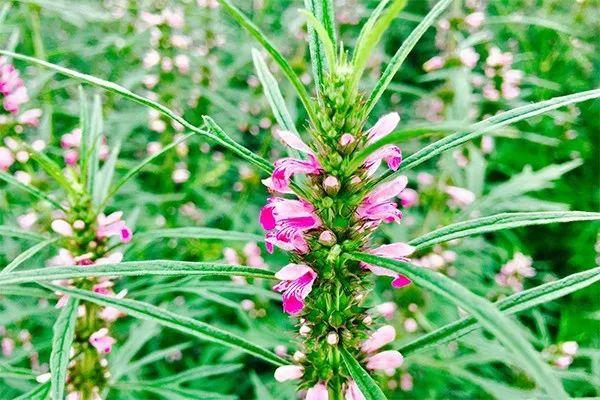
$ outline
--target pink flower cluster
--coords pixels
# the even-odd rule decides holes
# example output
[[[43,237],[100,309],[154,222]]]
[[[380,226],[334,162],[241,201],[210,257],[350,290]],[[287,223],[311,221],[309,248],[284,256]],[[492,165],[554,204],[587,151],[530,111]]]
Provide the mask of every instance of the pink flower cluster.
[[[19,72],[15,69],[13,65],[9,63],[6,57],[0,55],[0,94],[3,95],[3,106],[6,111],[14,115],[19,113],[20,106],[28,101],[29,99],[26,88],[20,76]]]
[[[502,52],[496,47],[492,47],[486,60],[486,65],[484,71],[486,76],[490,81],[483,86],[483,96],[489,100],[495,101],[500,99],[501,97],[508,100],[513,99],[518,97],[520,93],[520,84],[523,77],[523,72],[512,68],[513,60],[513,55],[509,52]],[[500,86],[497,87],[496,80],[500,80]]]
[[[509,287],[515,292],[519,292],[523,290],[523,282],[525,278],[529,278],[536,275],[536,271],[532,266],[532,259],[519,252],[517,252],[510,261],[503,265],[499,273],[496,275],[495,280],[500,286]]]
[[[79,148],[81,147],[82,133],[81,128],[77,128],[72,131],[61,136],[60,144],[64,151],[64,160],[67,165],[74,166],[77,164],[79,157]],[[100,143],[99,156],[100,160],[106,160],[110,152],[110,150],[107,144],[106,137],[102,137],[102,142]]]

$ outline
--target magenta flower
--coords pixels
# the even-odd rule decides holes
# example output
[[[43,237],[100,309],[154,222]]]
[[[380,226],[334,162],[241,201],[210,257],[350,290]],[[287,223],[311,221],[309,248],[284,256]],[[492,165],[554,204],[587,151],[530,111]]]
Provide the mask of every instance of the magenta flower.
[[[395,328],[390,325],[384,325],[377,330],[371,334],[371,336],[362,343],[361,347],[361,351],[365,353],[371,353],[390,343],[395,339],[396,333]]]
[[[283,193],[289,190],[289,185],[293,176],[297,174],[318,175],[322,169],[314,152],[297,136],[293,133],[288,131],[277,131],[277,135],[283,140],[286,145],[303,153],[308,155],[308,160],[302,160],[289,157],[279,159],[274,164],[274,170],[272,174],[270,188]]]
[[[115,339],[108,335],[108,328],[102,328],[95,332],[90,335],[89,342],[99,353],[103,354],[107,354],[111,352],[112,346],[116,341]]]
[[[399,242],[391,244],[384,245],[369,251],[372,254],[394,259],[400,261],[408,262],[411,260],[407,257],[415,251],[414,247],[404,243]],[[396,288],[400,288],[408,285],[412,282],[409,278],[403,275],[389,269],[365,263],[361,263],[362,267],[368,269],[376,275],[381,276],[388,276],[393,277],[392,286]]]
[[[126,243],[130,241],[132,237],[132,231],[121,218],[123,214],[120,210],[107,216],[100,214],[97,219],[98,225],[96,233],[98,238],[103,238],[113,236],[119,236],[122,242]]]
[[[19,107],[29,100],[28,94],[23,82],[19,77],[19,73],[11,63],[10,65],[5,57],[0,57],[0,94],[4,95],[3,104],[6,111],[15,115],[19,113]]]
[[[378,186],[370,193],[365,197],[356,210],[356,217],[367,222],[366,227],[377,226],[382,222],[401,222],[402,214],[398,208],[396,203],[393,199],[401,193],[405,188],[408,181],[406,176],[401,176],[393,180],[382,184]]]
[[[267,205],[262,208],[260,214],[260,223],[267,232],[266,234],[265,245],[269,253],[273,252],[274,244],[284,250],[305,253],[308,251],[308,244],[303,235],[304,232],[321,226],[321,221],[315,213],[312,205],[305,201],[299,200],[292,200],[280,198],[269,198]]]
[[[275,277],[282,281],[274,286],[273,290],[282,293],[283,308],[284,312],[293,315],[298,313],[304,308],[304,300],[312,290],[312,286],[317,276],[316,272],[311,268],[305,265],[299,264],[288,264],[275,274]]]
[[[389,144],[380,148],[369,156],[365,161],[364,165],[368,170],[367,174],[370,176],[375,173],[380,165],[382,160],[385,160],[390,169],[396,171],[399,167],[402,161],[402,156],[401,149],[397,146]],[[367,144],[371,144],[388,135],[395,129],[400,119],[398,113],[389,113],[378,120],[376,124],[367,131]]]

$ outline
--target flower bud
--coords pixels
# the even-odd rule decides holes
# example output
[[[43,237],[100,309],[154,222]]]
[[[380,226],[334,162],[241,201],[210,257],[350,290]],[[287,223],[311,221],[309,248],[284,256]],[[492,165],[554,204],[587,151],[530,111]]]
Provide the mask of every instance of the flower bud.
[[[282,366],[276,369],[274,375],[275,379],[279,382],[283,382],[285,381],[298,379],[302,377],[304,372],[303,367],[295,365],[285,365],[287,366]]]
[[[61,219],[56,219],[58,220],[54,220],[51,224],[51,227],[53,231],[63,236],[72,236],[73,234],[72,228],[70,224],[66,221]]]
[[[307,325],[305,324],[301,326],[299,332],[301,336],[306,336],[311,332],[311,328]]]
[[[77,230],[81,230],[85,228],[85,222],[81,220],[75,220],[73,224],[73,228],[75,228]]]
[[[336,345],[339,341],[339,337],[337,333],[336,332],[332,332],[328,334],[326,340],[329,345]]]
[[[321,233],[318,240],[320,244],[330,247],[337,243],[337,240],[335,235],[332,231],[328,230],[326,230]]]
[[[324,180],[322,184],[325,191],[330,195],[336,195],[339,191],[341,186],[339,180],[334,176],[331,175],[324,179]]]
[[[299,363],[303,362],[306,358],[306,356],[303,352],[299,351],[297,351],[293,354],[292,358],[295,362]]]

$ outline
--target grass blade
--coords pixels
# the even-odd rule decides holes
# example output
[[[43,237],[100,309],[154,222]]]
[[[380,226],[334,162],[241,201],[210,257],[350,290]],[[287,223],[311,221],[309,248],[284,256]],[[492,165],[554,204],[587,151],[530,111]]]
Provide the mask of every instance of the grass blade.
[[[30,391],[25,393],[24,394],[13,399],[14,400],[44,400],[47,398],[50,391],[50,384],[51,383],[47,382],[36,387]]]
[[[159,385],[177,385],[191,380],[204,379],[212,376],[225,374],[237,371],[243,368],[244,364],[224,364],[222,365],[204,365],[187,370],[180,373],[169,376],[159,379],[153,381],[154,384]]]
[[[136,232],[135,236],[136,240],[153,240],[167,238],[207,239],[238,241],[255,241],[260,242],[264,241],[264,236],[242,232],[223,230],[214,228],[200,227],[184,227],[180,228],[163,229],[145,232]]]
[[[62,279],[108,276],[142,276],[146,275],[163,276],[184,276],[199,275],[222,276],[241,276],[259,278],[273,278],[274,273],[267,270],[243,266],[228,265],[198,262],[171,261],[165,260],[152,260],[150,261],[128,262],[113,264],[98,265],[91,268],[83,266],[69,266],[47,267],[7,273],[0,275],[0,286],[21,283],[41,282]]]
[[[56,238],[52,238],[39,243],[28,249],[13,259],[5,268],[0,271],[0,275],[6,274],[14,270],[24,262],[30,258],[49,245],[60,239]]]
[[[48,202],[54,206],[66,212],[66,209],[56,201],[51,198],[46,194],[42,192],[38,189],[27,184],[21,183],[10,174],[0,170],[0,180],[4,180],[6,182],[22,189],[28,192],[38,198],[44,200]]]
[[[412,240],[409,243],[419,249],[440,243],[463,237],[491,232],[506,229],[510,229],[524,226],[577,221],[587,221],[600,220],[600,213],[577,211],[565,211],[551,212],[527,212],[503,213],[460,222],[446,226],[428,233]]]
[[[367,371],[365,371],[356,359],[345,349],[341,348],[340,350],[344,364],[347,370],[359,388],[366,400],[386,400],[386,398],[382,391]]]
[[[273,58],[296,90],[297,93],[306,110],[310,120],[317,126],[318,122],[312,102],[306,89],[295,72],[287,61],[283,56],[253,22],[228,0],[217,0],[220,5],[246,30],[254,37]]]
[[[584,288],[600,281],[600,266],[580,273],[573,274],[557,281],[544,284],[528,290],[517,293],[495,303],[496,307],[506,314],[514,314],[554,300]],[[402,346],[399,350],[405,356],[423,351],[432,347],[440,345],[456,339],[477,329],[481,326],[475,318],[468,316],[444,326]]]
[[[89,75],[53,64],[36,58],[4,50],[0,50],[0,54],[24,61],[47,68],[70,77],[104,89],[110,92],[118,94],[132,101],[156,110],[163,115],[179,123],[189,130],[208,137],[260,168],[264,169],[265,164],[270,167],[270,163],[234,141],[221,130],[214,132],[204,130],[195,126],[165,106],[142,96],[138,95],[123,87],[113,82],[108,81]]]
[[[518,361],[520,366],[534,378],[542,389],[555,398],[560,399],[569,399],[560,381],[552,373],[548,365],[543,362],[539,355],[530,344],[523,337],[517,324],[504,315],[489,301],[476,295],[461,285],[444,275],[425,268],[418,267],[412,264],[364,253],[351,253],[350,258],[382,267],[404,274],[424,288],[440,295],[471,314],[480,322],[483,327],[495,335],[498,340],[511,352],[514,359]]]
[[[79,301],[75,299],[69,299],[67,303],[62,309],[53,327],[53,334],[52,349],[50,359],[51,385],[51,395],[53,399],[62,399],[64,395],[65,384],[67,376],[67,372],[70,356],[70,352],[75,333],[75,328],[77,316]]]
[[[15,227],[4,225],[0,225],[0,237],[2,236],[11,237],[15,237],[24,239],[37,240],[39,241],[48,239],[45,236],[38,233],[27,230],[20,229]]]
[[[254,344],[234,334],[203,322],[159,308],[153,305],[134,300],[112,298],[84,290],[53,285],[43,284],[46,288],[55,291],[59,291],[83,300],[106,306],[112,306],[136,318],[154,321],[159,324],[202,339],[240,350],[277,366],[286,365],[286,361],[268,350]]]
[[[422,36],[435,21],[440,14],[448,7],[452,0],[441,0],[436,4],[418,25],[410,34],[392,58],[376,85],[369,98],[365,106],[365,118],[368,116],[381,96],[387,88],[395,75],[410,52]]]

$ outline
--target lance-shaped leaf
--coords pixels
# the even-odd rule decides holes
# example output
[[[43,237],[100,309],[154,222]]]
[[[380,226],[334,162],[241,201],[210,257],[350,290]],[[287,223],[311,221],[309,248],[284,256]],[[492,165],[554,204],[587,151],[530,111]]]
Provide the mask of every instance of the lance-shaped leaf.
[[[12,272],[0,275],[0,286],[19,283],[38,282],[65,279],[105,276],[143,276],[147,275],[164,276],[183,276],[200,275],[223,276],[241,276],[259,278],[273,278],[274,273],[267,270],[243,266],[216,264],[212,263],[159,260],[149,260],[151,261],[125,262],[113,264],[96,265],[91,268],[87,266],[62,266],[41,268]]]
[[[47,398],[50,391],[50,382],[45,383],[40,385],[34,388],[30,391],[23,394],[13,399],[14,400],[44,400]]]
[[[75,330],[79,301],[76,299],[69,299],[67,303],[62,309],[54,325],[53,330],[52,350],[50,357],[51,389],[52,399],[62,399],[64,395],[64,390],[67,377],[67,373],[70,356],[70,352],[75,334]]]
[[[10,174],[1,170],[0,171],[0,180],[3,180],[8,183],[24,190],[28,192],[38,198],[47,201],[54,206],[59,209],[66,211],[66,209],[56,201],[50,197],[50,196],[36,188],[27,184],[21,182],[16,179]]]
[[[35,58],[4,50],[0,50],[1,54],[21,60],[50,69],[57,72],[120,95],[135,102],[156,110],[160,113],[182,125],[189,130],[210,138],[261,169],[270,168],[270,163],[248,149],[234,141],[220,129],[213,131],[205,130],[195,126],[177,114],[166,106],[134,93],[127,89],[113,82],[108,81]]]
[[[479,137],[486,133],[507,125],[535,116],[551,111],[564,106],[600,97],[600,89],[596,89],[559,97],[544,101],[520,107],[504,112],[495,115],[482,121],[472,125],[466,129],[452,134],[423,148],[405,159],[399,169],[395,172],[389,171],[383,175],[381,179],[387,179],[394,175],[402,171],[413,168],[434,157],[446,151],[456,147],[468,141]]]
[[[23,239],[35,240],[42,241],[48,239],[47,237],[38,233],[10,226],[4,225],[0,225],[0,237],[4,236],[11,237],[15,237]]]
[[[39,243],[38,243],[17,256],[3,269],[0,271],[0,275],[8,273],[15,269],[24,262],[42,250],[49,245],[60,239],[56,238],[52,238]]]
[[[308,37],[311,62],[317,93],[320,97],[325,75],[327,62],[326,57],[326,53],[324,47],[323,36],[328,38],[331,44],[333,41],[333,33],[331,37],[327,34],[323,35],[318,35],[313,26],[309,24],[308,27]],[[323,9],[324,8],[321,0],[304,0],[304,5],[306,9],[321,21],[325,23],[324,19],[329,17]],[[331,69],[331,64],[328,65]]]
[[[369,98],[365,106],[365,118],[367,117],[381,96],[386,90],[393,78],[412,49],[427,30],[434,22],[437,18],[448,6],[453,0],[441,0],[436,4],[418,25],[410,34],[392,58],[376,85]]]
[[[503,213],[460,222],[443,227],[421,236],[410,241],[409,243],[418,249],[459,238],[491,232],[505,229],[509,229],[532,225],[537,225],[566,222],[600,220],[600,213],[577,211],[562,211],[554,212],[527,212]]]
[[[212,376],[225,374],[237,371],[243,368],[244,364],[224,364],[218,365],[204,365],[186,370],[180,373],[154,380],[153,381],[154,384],[165,385],[178,385],[188,381],[207,378]]]
[[[377,384],[369,374],[349,352],[345,349],[341,347],[340,351],[345,367],[356,383],[366,400],[386,400],[386,398],[382,391]]]
[[[200,239],[211,239],[227,241],[255,241],[260,242],[264,241],[264,236],[260,235],[242,232],[224,230],[215,228],[199,227],[184,227],[178,228],[163,229],[145,232],[136,232],[135,239],[138,240],[153,240],[165,238],[177,238]]]
[[[600,281],[600,267],[571,275],[557,281],[544,284],[528,290],[517,293],[495,303],[496,307],[506,314],[514,314],[554,300],[589,286]],[[404,356],[423,351],[432,347],[440,345],[456,339],[482,327],[474,317],[469,316],[460,319],[422,336],[402,346],[399,350]]]
[[[285,365],[286,361],[270,351],[252,343],[245,339],[230,332],[203,322],[139,301],[128,299],[119,299],[102,295],[89,291],[73,288],[68,288],[55,285],[43,284],[43,286],[54,291],[58,291],[85,301],[89,301],[101,305],[114,307],[134,317],[155,322],[159,324],[202,339],[220,344],[243,351],[277,366]]]
[[[560,381],[552,373],[548,365],[546,365],[539,355],[523,336],[518,325],[499,311],[494,305],[484,298],[476,295],[463,286],[444,275],[437,272],[408,263],[364,253],[357,253],[349,254],[349,257],[372,265],[380,266],[405,275],[419,285],[445,298],[469,313],[480,322],[483,327],[489,331],[511,352],[515,360],[519,362],[519,366],[531,375],[537,382],[542,390],[557,399],[569,399]]]
[[[228,0],[217,0],[222,7],[245,29],[253,36],[274,59],[295,89],[308,114],[309,118],[313,123],[317,124],[317,119],[315,110],[312,102],[306,89],[303,85],[300,79],[287,61],[283,56],[253,22]]]

